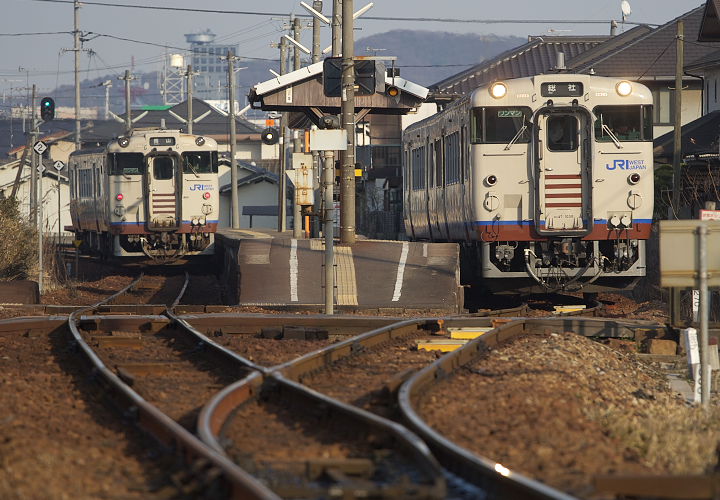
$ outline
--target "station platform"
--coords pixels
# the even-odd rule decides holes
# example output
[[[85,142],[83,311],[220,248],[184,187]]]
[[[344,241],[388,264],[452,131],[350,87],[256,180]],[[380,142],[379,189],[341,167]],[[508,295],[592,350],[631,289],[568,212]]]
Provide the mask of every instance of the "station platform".
[[[447,313],[457,313],[462,307],[463,297],[459,274],[459,250],[456,244],[359,239],[351,246],[334,246],[335,277],[335,306],[340,310],[382,309],[387,310],[413,309]],[[294,239],[291,231],[280,233],[274,230],[240,230],[224,229],[216,232],[216,253],[223,271],[221,279],[233,302],[241,306],[310,306],[313,310],[324,305],[324,239]]]

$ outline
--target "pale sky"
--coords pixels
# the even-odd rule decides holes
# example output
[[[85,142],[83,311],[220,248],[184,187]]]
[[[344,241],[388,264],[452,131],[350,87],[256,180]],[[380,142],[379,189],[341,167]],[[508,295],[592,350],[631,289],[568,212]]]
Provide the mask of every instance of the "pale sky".
[[[124,73],[134,56],[136,71],[147,72],[162,69],[164,48],[109,38],[105,35],[183,48],[187,47],[184,34],[211,29],[218,37],[215,41],[239,45],[239,56],[266,58],[277,58],[277,50],[268,46],[280,39],[283,22],[281,18],[264,15],[248,15],[162,11],[84,5],[80,10],[80,27],[83,32],[93,32],[83,47],[94,50],[95,56],[83,55],[81,59],[82,78]],[[72,34],[22,36],[4,36],[10,34],[46,32],[70,32],[73,28],[73,3],[49,3],[32,0],[0,0],[4,9],[0,21],[0,91],[36,83],[40,94],[62,83],[72,83],[73,55],[61,49],[73,47]],[[575,1],[561,0],[424,0],[402,1],[376,0],[366,15],[386,17],[423,17],[465,19],[494,19],[621,20],[620,0]],[[356,20],[356,38],[400,28],[467,33],[526,36],[551,33],[560,34],[609,34],[609,24],[485,24],[364,20]],[[105,3],[277,13],[305,13],[298,0],[239,1],[235,0],[94,0]],[[629,0],[633,10],[627,21],[662,24],[704,3],[700,0]],[[311,29],[303,31],[303,44],[311,46]],[[330,44],[330,28],[323,29],[323,47]],[[329,16],[333,1],[325,0],[323,12]],[[355,0],[356,11],[370,0]]]

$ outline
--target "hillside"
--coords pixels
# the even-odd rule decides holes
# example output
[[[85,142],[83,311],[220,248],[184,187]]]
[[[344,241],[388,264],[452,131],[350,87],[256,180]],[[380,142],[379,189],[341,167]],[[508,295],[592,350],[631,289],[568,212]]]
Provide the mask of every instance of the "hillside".
[[[397,56],[396,66],[401,69],[401,76],[421,85],[429,86],[466,68],[525,42],[524,38],[508,36],[461,34],[432,31],[404,30],[395,30],[360,38],[356,42],[355,55]],[[124,112],[125,107],[123,86],[113,74],[82,82],[83,106],[103,107],[104,103],[104,90],[97,85],[106,80],[112,80],[111,97],[111,109],[118,113]],[[238,95],[242,98],[255,83],[272,78],[271,69],[277,71],[279,63],[274,61],[241,60],[240,66],[245,68],[237,73]],[[162,104],[159,72],[142,73],[136,70],[132,90],[134,106]],[[71,85],[62,85],[53,92],[58,106],[73,106],[73,93]],[[197,92],[196,97],[203,98],[202,93]]]

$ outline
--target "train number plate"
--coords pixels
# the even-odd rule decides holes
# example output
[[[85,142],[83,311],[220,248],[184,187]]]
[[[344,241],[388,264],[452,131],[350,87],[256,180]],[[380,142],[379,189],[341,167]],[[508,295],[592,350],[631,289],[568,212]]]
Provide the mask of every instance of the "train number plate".
[[[175,137],[153,137],[149,140],[151,146],[171,146],[175,145]]]

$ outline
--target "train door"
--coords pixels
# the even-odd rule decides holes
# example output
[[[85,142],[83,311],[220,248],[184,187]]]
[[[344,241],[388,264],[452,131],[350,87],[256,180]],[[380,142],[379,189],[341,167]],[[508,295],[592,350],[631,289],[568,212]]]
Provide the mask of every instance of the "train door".
[[[590,231],[592,222],[590,215],[590,195],[589,128],[590,120],[589,113],[581,108],[553,109],[546,108],[536,114],[535,145],[538,182],[536,186],[536,229],[542,235],[584,235]]]
[[[177,156],[165,155],[148,156],[147,163],[147,183],[149,196],[148,211],[148,223],[150,229],[161,230],[178,229],[180,222],[178,216],[178,206],[177,202],[179,162]]]

